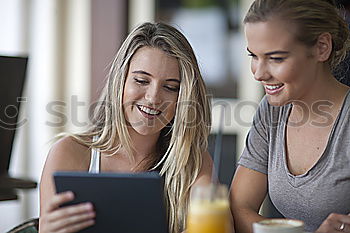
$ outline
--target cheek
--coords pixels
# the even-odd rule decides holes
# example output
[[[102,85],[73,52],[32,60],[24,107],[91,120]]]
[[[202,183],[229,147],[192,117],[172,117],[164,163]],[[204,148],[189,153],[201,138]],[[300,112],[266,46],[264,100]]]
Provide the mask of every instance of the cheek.
[[[177,105],[176,102],[172,104],[171,109],[172,119],[175,115]]]
[[[177,104],[177,102],[175,101],[171,102],[167,107],[167,118],[169,121],[173,119],[175,115]]]
[[[136,88],[129,85],[129,86],[126,85],[124,89],[123,98],[123,104],[129,104],[133,102],[133,101],[137,99],[137,97],[141,94],[140,90],[139,90]]]
[[[297,72],[298,74],[298,69],[300,69],[300,67],[288,66],[281,66],[276,69],[275,68],[274,75],[275,77],[279,77],[280,81],[282,81],[288,83],[295,81],[298,77]]]
[[[127,120],[131,120],[129,118],[129,114],[132,112],[135,100],[137,99],[137,94],[138,92],[130,85],[128,85],[126,84],[124,89],[122,101],[123,109],[124,114]]]

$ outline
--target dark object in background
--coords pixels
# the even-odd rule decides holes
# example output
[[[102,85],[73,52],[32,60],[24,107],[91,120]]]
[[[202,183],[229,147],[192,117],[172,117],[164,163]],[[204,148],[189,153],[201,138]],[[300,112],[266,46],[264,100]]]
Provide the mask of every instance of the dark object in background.
[[[24,124],[26,122],[17,122],[18,118],[20,102],[24,102],[22,96],[21,98],[26,72],[27,63],[28,57],[18,57],[0,56],[0,201],[7,200],[13,200],[17,199],[16,188],[26,189],[35,188],[37,184],[33,181],[15,178],[10,177],[8,173],[13,143],[16,129]]]
[[[350,54],[348,54],[346,58],[341,62],[333,73],[337,80],[338,80],[342,83],[348,85],[346,86],[350,86]]]
[[[219,179],[220,183],[224,184],[230,187],[232,180],[237,165],[236,157],[237,159],[236,150],[236,145],[237,139],[236,135],[230,134],[223,134],[222,137],[222,141],[221,162],[220,160],[221,166],[220,164]],[[209,135],[208,142],[208,150],[211,156],[215,155],[214,154],[215,146],[215,139],[217,135],[216,133]]]
[[[335,2],[339,5],[345,6],[349,6],[350,4],[350,0],[336,0]]]
[[[337,79],[338,80],[344,84],[350,86],[350,55],[348,51],[347,57],[339,64],[337,68],[333,73],[334,75]],[[349,25],[350,23],[350,0],[335,0],[336,4],[340,7],[340,9],[344,11],[345,18]]]

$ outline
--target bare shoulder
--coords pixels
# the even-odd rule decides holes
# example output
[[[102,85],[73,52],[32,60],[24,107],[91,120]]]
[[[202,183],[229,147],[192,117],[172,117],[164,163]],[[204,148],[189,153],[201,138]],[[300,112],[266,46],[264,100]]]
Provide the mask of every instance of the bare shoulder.
[[[52,147],[48,154],[41,177],[40,184],[40,212],[42,212],[45,207],[56,193],[55,188],[52,177],[52,174],[56,171],[87,171],[90,161],[90,152],[89,148],[77,142],[74,138],[70,137],[64,137],[55,143]]]
[[[68,136],[61,139],[54,144],[51,149],[48,155],[45,166],[52,166],[53,170],[87,170],[90,160],[90,152],[89,148],[77,142],[73,137]]]

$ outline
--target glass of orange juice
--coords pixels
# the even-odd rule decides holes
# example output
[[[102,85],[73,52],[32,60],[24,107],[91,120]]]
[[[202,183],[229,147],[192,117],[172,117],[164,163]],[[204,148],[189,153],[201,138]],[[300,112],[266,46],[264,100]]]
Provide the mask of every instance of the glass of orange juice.
[[[226,186],[221,184],[212,184],[207,186],[198,186],[194,187],[191,193],[189,209],[187,217],[187,233],[232,233],[231,217],[230,208],[228,198],[228,190]]]

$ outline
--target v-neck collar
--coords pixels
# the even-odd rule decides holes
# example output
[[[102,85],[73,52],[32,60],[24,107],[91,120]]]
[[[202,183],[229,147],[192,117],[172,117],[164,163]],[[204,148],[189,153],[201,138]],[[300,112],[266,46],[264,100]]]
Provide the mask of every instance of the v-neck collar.
[[[285,123],[283,127],[282,137],[280,137],[280,142],[283,147],[282,152],[283,150],[283,158],[282,158],[285,171],[288,177],[289,183],[295,187],[299,186],[305,183],[314,177],[317,173],[321,171],[326,162],[329,157],[329,153],[328,153],[332,146],[332,141],[336,132],[338,129],[338,125],[343,123],[339,121],[342,114],[346,113],[349,107],[350,103],[350,89],[349,89],[346,94],[342,104],[341,108],[333,125],[330,133],[328,139],[327,144],[322,154],[316,163],[306,172],[302,174],[298,175],[293,175],[290,171],[287,164],[286,137],[286,133],[287,129],[288,119],[292,109],[292,104],[287,105],[286,113],[284,117],[284,121]]]

